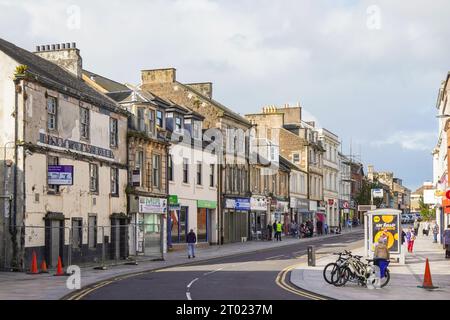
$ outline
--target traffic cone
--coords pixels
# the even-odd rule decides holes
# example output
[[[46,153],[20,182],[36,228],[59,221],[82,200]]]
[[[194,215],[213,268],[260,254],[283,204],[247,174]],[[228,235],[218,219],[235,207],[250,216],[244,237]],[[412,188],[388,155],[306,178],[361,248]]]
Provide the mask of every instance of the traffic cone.
[[[41,269],[40,273],[48,273],[48,271],[45,259],[44,259],[41,264]]]
[[[435,289],[438,287],[433,286],[432,279],[431,275],[429,261],[427,257],[424,277],[423,285],[418,287],[428,289]]]
[[[62,264],[60,256],[58,257],[57,270],[55,276],[64,276],[65,274],[62,267]]]
[[[33,251],[32,256],[31,270],[30,270],[29,274],[38,274],[37,259],[35,251]]]

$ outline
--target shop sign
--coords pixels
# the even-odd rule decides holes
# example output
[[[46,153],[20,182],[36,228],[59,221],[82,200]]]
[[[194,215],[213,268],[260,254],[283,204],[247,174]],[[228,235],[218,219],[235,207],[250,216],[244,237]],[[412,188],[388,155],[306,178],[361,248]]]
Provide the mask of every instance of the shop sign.
[[[250,209],[250,199],[248,198],[237,198],[235,202],[235,209],[238,210],[245,210],[249,211]]]
[[[297,199],[297,208],[300,209],[305,210],[309,210],[309,205],[308,200],[304,199]]]
[[[216,209],[217,207],[217,203],[216,201],[204,200],[197,200],[197,207],[199,208]]]
[[[253,197],[251,198],[250,199],[250,207],[252,211],[267,211],[267,199],[264,197]]]
[[[178,200],[178,196],[176,195],[169,195],[169,204],[172,205],[177,205],[179,204]]]
[[[139,212],[142,213],[166,213],[167,207],[167,200],[163,198],[140,197],[139,197]]]
[[[290,200],[290,207],[294,209],[298,208],[297,207],[297,202],[298,204],[297,198],[291,197]]]
[[[328,205],[333,206],[334,204],[334,199],[328,199]]]
[[[310,201],[309,204],[309,209],[312,211],[316,211],[317,209],[317,201]]]
[[[237,202],[233,199],[230,199],[226,198],[225,201],[225,208],[228,209],[233,209],[235,208],[235,204]]]
[[[49,135],[45,133],[40,132],[38,144],[43,145],[47,145],[79,152],[111,159],[114,159],[114,155],[111,150],[102,148],[84,143]]]
[[[70,165],[49,165],[47,174],[48,178],[48,184],[51,185],[73,185],[73,175],[74,167]]]

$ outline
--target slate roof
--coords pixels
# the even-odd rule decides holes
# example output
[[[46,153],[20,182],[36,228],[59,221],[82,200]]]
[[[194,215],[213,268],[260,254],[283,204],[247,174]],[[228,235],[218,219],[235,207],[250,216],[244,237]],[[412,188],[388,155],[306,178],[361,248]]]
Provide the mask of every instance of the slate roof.
[[[58,91],[65,94],[76,97],[83,101],[94,104],[99,107],[103,107],[111,111],[128,114],[126,111],[105,95],[98,92],[92,88],[82,80],[57,65],[56,64],[0,38],[0,50],[17,62],[22,65],[26,65],[28,73],[33,76],[34,80]]]
[[[88,77],[97,84],[99,85],[107,91],[110,92],[122,91],[129,90],[129,88],[123,84],[120,83],[107,78],[89,71],[83,69],[82,71],[84,75]]]

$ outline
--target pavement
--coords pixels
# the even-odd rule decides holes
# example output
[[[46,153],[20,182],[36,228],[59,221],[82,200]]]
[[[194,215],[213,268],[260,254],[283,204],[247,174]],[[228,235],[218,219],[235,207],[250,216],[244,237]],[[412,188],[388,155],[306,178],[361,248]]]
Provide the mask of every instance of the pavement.
[[[336,256],[318,251],[319,258],[316,261],[316,267],[309,267],[304,263],[292,271],[290,280],[292,284],[298,287],[315,293],[319,293],[328,297],[340,300],[444,300],[450,299],[450,260],[445,258],[445,252],[442,245],[432,243],[432,235],[427,237],[420,234],[415,243],[413,253],[406,253],[406,265],[391,262],[389,268],[391,275],[390,281],[386,287],[374,290],[369,289],[350,282],[343,287],[337,287],[327,284],[323,278],[323,269],[325,265],[336,260]],[[429,290],[419,288],[423,283],[426,261],[427,257],[429,260],[433,284],[439,289]],[[364,248],[361,247],[351,252],[358,255],[364,256]]]
[[[81,268],[81,287],[92,286],[102,281],[109,282],[110,279],[136,273],[137,274],[147,271],[164,269],[180,266],[195,264],[225,257],[231,258],[243,255],[264,252],[270,255],[270,251],[291,247],[300,244],[304,246],[310,243],[313,244],[323,241],[333,242],[333,238],[344,236],[348,234],[361,233],[361,228],[355,228],[352,230],[343,230],[343,235],[328,235],[320,237],[301,239],[294,239],[290,237],[285,237],[282,242],[256,241],[223,245],[197,249],[196,258],[188,260],[185,251],[177,251],[166,254],[165,261],[153,261],[141,262],[137,265],[120,265],[108,268],[107,270],[95,270],[91,268]],[[53,300],[60,299],[76,291],[67,288],[66,283],[69,277],[56,277],[51,274],[30,275],[25,273],[7,272],[0,272],[0,300]],[[306,246],[301,251],[304,256]]]

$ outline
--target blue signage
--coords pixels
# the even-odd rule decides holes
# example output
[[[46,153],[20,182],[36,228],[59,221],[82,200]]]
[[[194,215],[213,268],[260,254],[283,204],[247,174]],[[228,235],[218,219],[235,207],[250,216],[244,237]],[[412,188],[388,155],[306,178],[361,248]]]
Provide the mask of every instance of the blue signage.
[[[73,185],[73,166],[69,165],[49,165],[48,168],[48,184],[51,185]]]
[[[235,209],[237,210],[241,210],[250,211],[251,209],[250,202],[250,198],[238,198],[236,199],[235,200]]]

